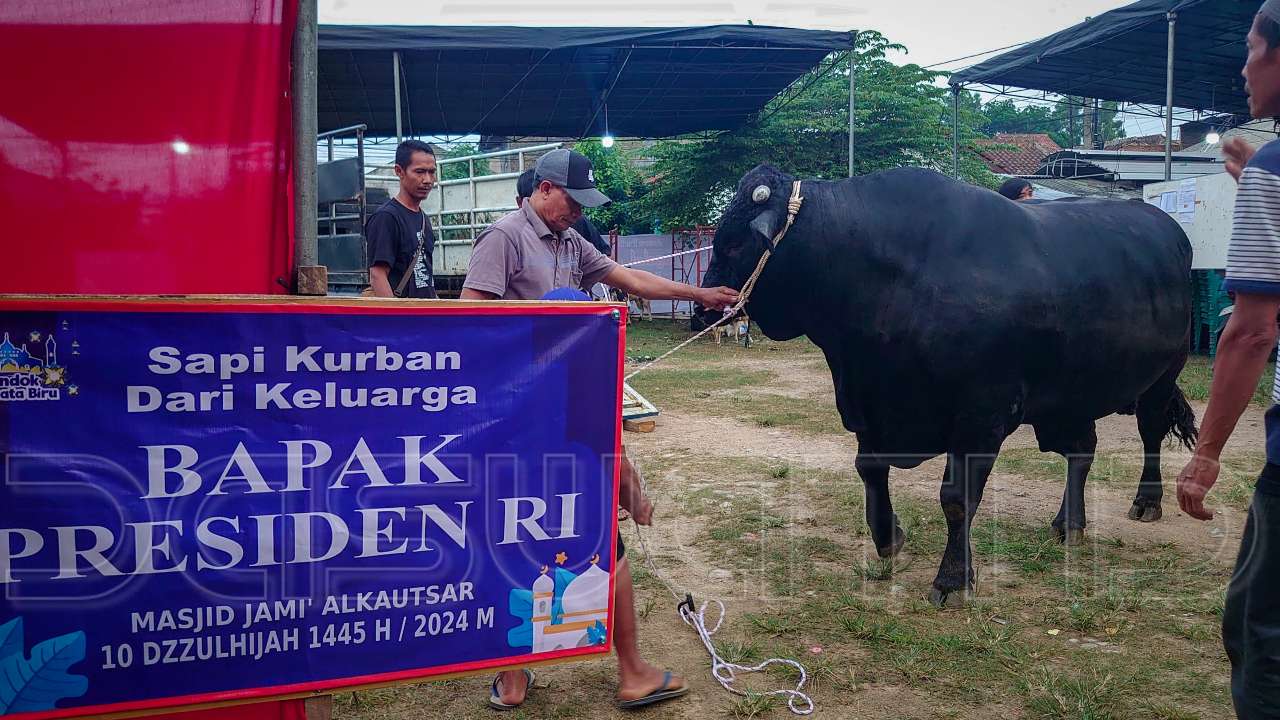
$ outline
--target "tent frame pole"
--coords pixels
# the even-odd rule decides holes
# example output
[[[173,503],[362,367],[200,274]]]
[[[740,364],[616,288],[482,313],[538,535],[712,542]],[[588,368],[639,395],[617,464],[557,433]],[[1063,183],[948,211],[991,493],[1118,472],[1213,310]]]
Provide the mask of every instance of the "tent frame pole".
[[[1165,181],[1172,180],[1172,141],[1173,119],[1174,75],[1175,41],[1177,16],[1176,12],[1168,12],[1167,17],[1168,25],[1166,87],[1164,176]]]
[[[399,51],[393,51],[392,56],[393,64],[394,86],[395,122],[397,143],[403,142],[402,119],[401,78],[401,56]]]
[[[851,34],[851,43],[849,53],[849,89],[848,108],[849,112],[848,123],[848,177],[854,177],[855,127],[856,72],[856,50],[858,31],[854,30]]]

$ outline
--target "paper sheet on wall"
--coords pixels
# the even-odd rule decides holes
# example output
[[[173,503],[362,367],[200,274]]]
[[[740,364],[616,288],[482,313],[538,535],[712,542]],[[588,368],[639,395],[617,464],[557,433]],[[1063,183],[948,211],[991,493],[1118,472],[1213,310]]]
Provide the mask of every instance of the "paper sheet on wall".
[[[1177,209],[1179,213],[1190,213],[1194,214],[1196,197],[1196,178],[1189,178],[1181,181],[1178,192],[1177,201]]]
[[[1177,198],[1178,194],[1175,190],[1162,193],[1159,197],[1159,205],[1162,210],[1171,214],[1176,212],[1177,206]]]

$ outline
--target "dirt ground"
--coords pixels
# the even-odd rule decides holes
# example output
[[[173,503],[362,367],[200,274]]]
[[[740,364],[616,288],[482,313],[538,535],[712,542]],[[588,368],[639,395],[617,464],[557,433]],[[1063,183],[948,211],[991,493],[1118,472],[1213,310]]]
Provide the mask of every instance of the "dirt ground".
[[[1227,449],[1223,482],[1211,497],[1215,520],[1204,524],[1179,513],[1172,481],[1190,453],[1166,446],[1162,460],[1166,491],[1161,521],[1145,524],[1127,519],[1143,454],[1133,417],[1114,416],[1098,421],[1098,458],[1087,486],[1088,538],[1082,549],[1063,550],[1046,531],[1063,495],[1064,467],[1056,456],[1039,454],[1029,427],[1008,438],[986,491],[975,529],[976,598],[965,611],[938,611],[924,601],[945,537],[936,498],[944,461],[891,472],[890,489],[908,535],[908,547],[890,567],[876,559],[861,516],[861,484],[852,468],[857,441],[839,428],[828,373],[811,345],[762,341],[752,348],[700,346],[632,382],[662,409],[656,432],[623,437],[657,507],[654,526],[644,531],[647,548],[672,586],[692,592],[698,602],[717,597],[729,607],[724,629],[714,638],[724,654],[750,665],[777,654],[805,663],[819,717],[843,718],[1230,718],[1228,666],[1220,642],[1221,596],[1239,541],[1252,475],[1261,466],[1263,406],[1250,406]],[[633,525],[623,527],[636,578],[641,643],[646,657],[685,676],[693,691],[685,698],[643,711],[650,718],[789,717],[783,702],[758,695],[740,699],[720,688],[710,673],[710,662],[695,633],[676,616],[674,600],[650,570]],[[488,676],[338,696],[336,718],[486,717]],[[623,718],[635,714],[613,708],[614,662],[610,659],[542,668],[528,702],[510,718]],[[679,328],[632,330],[632,366],[680,334]],[[737,681],[754,692],[795,686],[795,675],[777,669]],[[1199,418],[1205,405],[1191,401]]]

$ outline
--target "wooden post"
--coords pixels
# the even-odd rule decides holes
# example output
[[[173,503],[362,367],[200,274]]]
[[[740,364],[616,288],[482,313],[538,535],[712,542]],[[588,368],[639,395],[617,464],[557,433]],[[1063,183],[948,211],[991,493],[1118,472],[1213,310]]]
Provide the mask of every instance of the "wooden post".
[[[305,716],[305,720],[332,720],[332,695],[322,695],[314,697],[306,698],[304,706]]]
[[[317,135],[317,0],[299,0],[297,23],[293,36],[291,94],[294,129],[294,242],[295,292],[305,295],[327,295],[327,269],[318,264],[318,215],[316,167]]]

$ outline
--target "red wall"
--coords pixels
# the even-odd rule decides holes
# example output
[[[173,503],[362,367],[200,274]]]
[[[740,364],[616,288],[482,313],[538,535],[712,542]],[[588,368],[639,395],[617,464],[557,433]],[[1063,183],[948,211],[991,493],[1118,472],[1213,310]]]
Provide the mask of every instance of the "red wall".
[[[276,279],[289,276],[291,255],[289,58],[296,0],[204,0],[200,2],[160,3],[148,0],[43,0],[0,4],[0,67],[5,68],[0,103],[0,293],[283,293]]]

